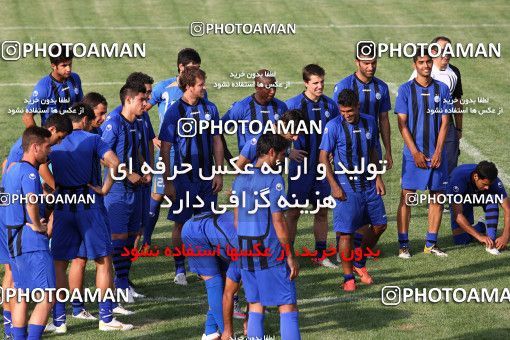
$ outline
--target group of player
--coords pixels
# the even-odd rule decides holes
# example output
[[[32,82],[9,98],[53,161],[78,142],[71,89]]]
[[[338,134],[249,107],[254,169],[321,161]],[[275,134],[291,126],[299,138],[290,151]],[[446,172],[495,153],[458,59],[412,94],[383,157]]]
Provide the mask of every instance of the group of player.
[[[39,195],[44,192],[70,196],[93,195],[94,203],[57,204],[53,206],[17,202],[1,208],[1,260],[5,265],[4,288],[65,288],[82,290],[85,267],[88,258],[96,263],[96,286],[102,293],[113,288],[128,290],[129,302],[142,295],[135,291],[129,279],[132,258],[121,255],[123,250],[150,244],[164,195],[174,202],[189,202],[178,213],[171,209],[167,218],[174,222],[171,245],[220,251],[217,257],[188,257],[189,268],[204,280],[209,304],[203,339],[228,339],[234,335],[232,317],[241,281],[248,304],[247,336],[263,338],[265,306],[279,306],[282,339],[300,339],[295,281],[300,268],[293,249],[300,212],[295,206],[287,210],[278,203],[283,198],[299,203],[334,197],[333,222],[339,255],[374,247],[388,225],[382,196],[387,192],[381,173],[371,177],[367,171],[351,177],[348,172],[375,164],[379,170],[393,168],[389,115],[391,108],[390,92],[386,83],[375,77],[377,59],[364,58],[360,45],[355,58],[357,70],[336,84],[332,99],[324,95],[325,70],[314,63],[303,67],[304,92],[284,102],[276,98],[276,79],[267,69],[258,70],[252,95],[235,102],[221,118],[217,107],[207,98],[205,73],[198,53],[189,47],[180,51],[177,58],[178,76],[161,81],[153,87],[153,78],[139,71],[131,74],[119,92],[120,104],[106,116],[109,107],[103,95],[93,92],[83,95],[79,75],[71,72],[72,56],[51,57],[52,72],[36,85],[22,120],[27,128],[12,148],[2,170],[2,190],[7,194]],[[493,162],[457,166],[462,128],[461,102],[451,100],[462,96],[460,72],[444,57],[432,58],[425,54],[413,57],[414,72],[410,80],[399,87],[395,105],[399,129],[404,140],[401,198],[397,214],[399,258],[411,258],[408,236],[411,213],[408,194],[427,189],[433,197],[444,193],[459,194],[502,195],[506,222],[501,237],[496,237],[499,212],[497,204],[483,205],[487,219],[475,224],[472,204],[450,204],[453,241],[462,245],[476,239],[485,244],[489,253],[498,254],[510,237],[510,204]],[[321,133],[300,134],[291,130],[265,134],[237,133],[237,168],[253,172],[236,175],[229,192],[241,205],[221,215],[210,211],[223,187],[223,175],[213,170],[232,158],[224,137],[215,129],[190,135],[180,123],[182,119],[209,122],[248,121],[294,126],[312,121],[321,124]],[[4,303],[5,336],[39,338],[43,331],[67,332],[65,304],[46,300],[36,305],[26,328],[26,303]],[[329,209],[321,207],[314,216],[315,264],[331,268],[339,268],[326,255]],[[351,260],[344,256],[341,262],[344,291],[356,290],[355,273],[363,284],[373,284],[364,256]],[[117,321],[111,314],[132,314],[116,301],[99,302],[99,330],[129,330],[134,326]],[[434,199],[429,204],[429,222],[424,253],[440,256],[448,255],[436,245],[443,207]],[[175,284],[187,285],[184,255],[175,257]],[[74,318],[96,320],[80,301],[72,301]],[[164,173],[153,177],[141,170],[145,162],[154,169],[155,159],[163,159]],[[250,252],[256,249],[265,256],[242,256],[235,262],[227,254],[228,247]],[[262,167],[279,170],[286,157],[290,159],[287,191],[282,173],[264,173]],[[159,133],[157,138],[147,112],[156,105],[159,113]],[[132,171],[122,179],[116,176],[120,165],[128,164]],[[253,193],[266,193],[266,205],[260,208]],[[439,37],[433,40],[444,47],[449,38]],[[33,116],[40,112],[42,127],[37,127]],[[325,168],[325,178],[318,179],[318,166]],[[45,325],[52,307],[53,321]],[[192,207],[199,200],[203,208]]]

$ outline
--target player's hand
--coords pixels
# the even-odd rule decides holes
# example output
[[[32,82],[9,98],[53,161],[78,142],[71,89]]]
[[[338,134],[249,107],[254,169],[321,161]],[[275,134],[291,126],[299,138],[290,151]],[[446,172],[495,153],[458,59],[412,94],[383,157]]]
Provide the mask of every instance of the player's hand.
[[[379,176],[377,176],[376,179],[376,193],[381,196],[384,196],[386,193],[385,189],[385,185],[381,177]]]
[[[289,156],[289,159],[295,161],[299,163],[301,163],[308,154],[307,152],[303,150],[291,149]]]
[[[141,182],[142,177],[139,174],[135,173],[130,173],[132,174],[128,174],[127,177],[128,181],[129,181],[133,184],[140,184]]]
[[[437,151],[433,154],[431,162],[431,168],[438,168],[440,166],[441,162],[441,152],[436,150]]]
[[[105,194],[102,189],[102,187],[89,184],[87,184],[90,189],[94,191],[97,195],[104,196]]]
[[[46,233],[47,231],[47,223],[46,219],[42,218],[41,217],[39,224],[39,226],[34,225],[36,224],[30,223],[26,223],[26,225],[30,227],[33,231],[40,233]]]
[[[216,174],[218,175],[215,175],[212,181],[212,185],[213,193],[218,193],[222,190],[223,186],[223,177],[224,176]]]
[[[391,169],[393,165],[393,161],[391,153],[386,152],[385,155],[384,159],[386,160],[386,169],[389,170]]]
[[[495,245],[498,250],[502,250],[506,248],[509,240],[509,237],[502,234],[504,235],[502,235],[496,239],[495,244]]]
[[[161,140],[156,137],[153,140],[153,142],[154,146],[158,148],[159,150],[161,147]]]
[[[235,335],[231,332],[224,331],[221,336],[221,340],[228,340],[233,339],[233,335]]]
[[[176,191],[174,186],[172,182],[167,182],[165,183],[164,192],[165,196],[166,196],[173,202],[175,202],[176,198]]]
[[[488,236],[481,235],[477,238],[479,242],[485,244],[485,246],[489,248],[493,248],[494,246],[494,241]]]
[[[289,254],[287,257],[287,265],[289,266],[290,270],[290,274],[289,279],[292,280],[293,280],[298,276],[299,272],[299,264],[296,258],[293,254]]]
[[[333,187],[332,186],[331,193],[332,197],[339,200],[344,201],[348,198],[347,197],[345,193],[341,187],[337,186]]]
[[[414,153],[413,156],[415,163],[415,165],[419,168],[426,169],[427,167],[427,166],[426,162],[430,160],[426,158],[424,154],[418,151],[419,152]]]
[[[456,131],[458,140],[460,140],[462,137],[462,132],[457,130]]]
[[[145,174],[142,178],[142,180],[141,178],[142,183],[147,184],[151,183],[152,178],[151,174]]]

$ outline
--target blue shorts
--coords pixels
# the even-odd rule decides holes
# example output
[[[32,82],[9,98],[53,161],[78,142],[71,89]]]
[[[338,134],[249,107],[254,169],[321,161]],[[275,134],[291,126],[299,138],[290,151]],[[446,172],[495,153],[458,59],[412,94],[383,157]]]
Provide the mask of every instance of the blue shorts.
[[[95,196],[101,198],[99,202],[100,209],[103,216],[103,219],[107,227],[107,231],[108,235],[112,235],[111,234],[110,228],[108,222],[108,217],[102,196]],[[77,257],[82,258],[87,258],[87,255],[85,243],[82,241],[78,251]]]
[[[58,210],[54,210],[54,217],[53,232],[51,242],[51,254],[55,260],[71,260],[79,256],[94,259],[110,255],[112,248],[111,237],[102,210],[100,209],[91,209],[78,212],[74,212]]]
[[[56,288],[56,280],[54,266],[52,257],[48,251],[36,251],[32,252],[27,252],[13,258],[13,264],[16,268],[13,272],[14,287],[22,289],[51,288]]]
[[[241,268],[241,275],[245,292],[246,301],[250,303],[259,303],[265,306],[276,306],[297,303],[295,281],[289,280],[290,271],[286,263],[283,263],[266,269],[250,271]]]
[[[383,225],[387,224],[387,220],[384,203],[381,196],[376,193],[375,185],[362,192],[354,192],[350,191],[346,192],[347,199],[344,201],[336,200],[336,206],[333,210],[333,227],[335,232],[349,233],[353,233],[358,229],[366,224],[377,225]]]
[[[404,156],[402,164],[402,189],[413,190],[420,190],[443,191],[445,183],[448,181],[448,175],[447,171],[448,165],[444,156],[440,166],[441,167],[432,169],[432,168],[423,169],[416,166],[413,159],[407,160],[405,156]],[[426,163],[430,166],[430,162]]]
[[[226,277],[235,282],[238,283],[241,281],[241,273],[240,262],[239,260],[237,261],[231,261],[228,268],[226,273]]]
[[[212,188],[212,180],[196,182],[190,182],[186,174],[184,175],[178,175],[174,181],[174,184],[176,192],[176,203],[171,207],[170,207],[167,219],[173,221],[180,223],[184,223],[194,215],[204,212],[211,211],[211,204],[216,204],[218,195],[214,194]],[[193,208],[191,205],[199,203],[196,199],[197,195],[204,202],[204,206],[201,208]],[[183,207],[182,211],[176,214],[172,211],[180,209],[181,203]],[[189,207],[187,203],[186,195],[189,195]]]
[[[142,194],[142,190],[131,191],[130,189],[125,191],[118,191],[110,192],[105,198],[104,202],[108,217],[108,223],[112,234],[138,233],[140,231],[142,219],[142,199],[141,201]]]
[[[158,194],[163,195],[164,193],[164,180],[163,175],[159,174],[155,174],[152,181],[152,192]],[[169,171],[170,177],[173,173],[174,157],[174,154],[173,145],[170,152],[170,169]],[[155,153],[155,163],[158,162],[158,158],[160,157],[160,151],[158,148]]]
[[[292,203],[293,203],[297,200],[299,204],[303,204],[308,199],[313,206],[316,206],[317,200],[322,200],[331,194],[331,189],[329,184],[326,179],[321,180],[317,180],[317,174],[312,174],[302,175],[295,180],[290,180],[290,177],[295,177],[296,173],[293,174],[289,173],[287,200]]]

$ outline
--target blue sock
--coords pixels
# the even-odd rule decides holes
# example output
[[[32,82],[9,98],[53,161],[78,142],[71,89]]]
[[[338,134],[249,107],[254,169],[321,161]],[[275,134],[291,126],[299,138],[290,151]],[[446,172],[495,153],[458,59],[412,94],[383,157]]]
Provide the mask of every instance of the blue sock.
[[[486,207],[485,211],[486,225],[486,234],[493,240],[495,240],[497,235],[497,229],[499,217],[499,208],[497,204],[488,204]]]
[[[75,301],[71,301],[72,306],[73,310],[73,314],[74,316],[78,315],[81,311],[85,309],[85,306],[83,301],[73,300]]]
[[[185,274],[186,273],[185,264],[185,256],[181,255],[177,256],[174,256],[175,264],[175,272],[176,274],[183,273]]]
[[[151,241],[152,235],[159,217],[161,202],[155,200],[151,197],[150,201],[149,214],[149,220],[148,225],[145,226],[144,233],[144,237],[143,244],[151,244]]]
[[[108,323],[112,320],[113,316],[112,307],[112,302],[109,300],[105,300],[104,302],[100,301],[99,304],[99,314],[100,320],[106,323]]]
[[[12,327],[12,335],[15,340],[23,340],[27,338],[27,328],[26,326],[24,327]]]
[[[57,325],[57,327],[66,322],[66,318],[65,303],[57,301],[56,301],[53,308],[53,322],[56,327]]]
[[[209,306],[209,308],[212,313],[221,334],[224,330],[223,314],[222,309],[223,287],[223,280],[221,275],[217,275],[205,281],[207,291],[207,295]]]
[[[478,232],[484,234],[486,233],[486,227],[485,223],[481,222],[479,222],[472,227]]]
[[[433,233],[427,232],[426,237],[426,247],[430,247],[434,246],[437,242],[437,233]]]
[[[325,241],[316,241],[315,244],[315,249],[317,252],[317,258],[321,258],[323,257],[323,253],[327,246],[327,242]]]
[[[403,233],[398,233],[398,241],[400,245],[400,248],[407,247],[409,247],[409,243],[408,234],[407,232]]]
[[[249,339],[254,338],[254,339],[258,338],[263,339],[264,337],[264,314],[256,312],[249,312],[248,320],[247,335]]]
[[[43,333],[45,328],[45,325],[28,324],[28,335],[27,340],[37,340],[41,339]]]
[[[297,310],[294,312],[280,313],[280,332],[282,340],[300,340],[301,338],[299,329],[298,314]]]
[[[12,320],[12,316],[10,311],[3,310],[4,326],[4,334],[7,336],[11,335]]]
[[[218,327],[214,316],[211,309],[209,309],[206,316],[205,327],[205,331],[203,332],[207,335],[213,334],[214,333],[218,331]]]
[[[126,246],[126,240],[117,239],[112,241],[113,249],[112,258],[113,262],[113,266],[115,270],[114,279],[115,287],[121,289],[126,289],[129,287],[128,280],[128,263],[130,260],[128,256],[121,256],[124,246]]]
[[[350,280],[355,279],[354,275],[352,274],[345,274],[343,275],[344,279],[344,283]]]
[[[353,243],[354,245],[354,253],[355,259],[360,257],[359,256],[355,254],[361,253],[362,254],[361,259],[353,261],[353,265],[358,268],[363,268],[366,264],[366,258],[364,254],[363,253],[363,249],[361,249],[362,242],[363,238],[363,234],[357,233],[357,231],[354,235]]]
[[[129,235],[127,241],[127,246],[129,249],[133,249],[134,248],[135,240],[137,236],[135,235]],[[128,262],[127,260],[127,277],[129,280],[129,275],[131,267],[133,262],[130,260],[134,257],[130,255],[129,260]]]

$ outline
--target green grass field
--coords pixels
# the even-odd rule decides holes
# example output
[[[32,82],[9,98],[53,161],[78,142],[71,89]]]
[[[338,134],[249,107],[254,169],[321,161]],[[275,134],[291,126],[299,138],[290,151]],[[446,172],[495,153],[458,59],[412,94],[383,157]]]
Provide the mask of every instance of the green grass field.
[[[250,94],[252,89],[214,89],[213,82],[230,81],[230,72],[253,72],[264,67],[275,71],[279,82],[292,81],[290,88],[278,90],[276,97],[285,100],[301,92],[301,68],[308,63],[318,63],[326,69],[326,94],[331,95],[334,83],[354,71],[353,54],[355,43],[360,40],[391,42],[428,42],[436,35],[446,35],[456,42],[499,42],[502,46],[502,58],[451,60],[461,70],[465,98],[488,97],[490,104],[473,106],[504,108],[501,115],[464,114],[463,142],[460,162],[473,163],[488,158],[496,163],[508,189],[510,183],[509,138],[507,132],[510,121],[507,88],[509,84],[508,51],[510,44],[510,3],[506,1],[356,1],[195,1],[51,1],[43,2],[2,0],[1,5],[0,41],[15,40],[26,42],[146,42],[147,58],[129,59],[75,59],[72,69],[82,77],[84,92],[96,91],[106,95],[111,109],[118,104],[118,90],[129,73],[136,71],[148,73],[158,81],[176,74],[176,54],[183,47],[194,47],[202,56],[202,68],[208,73],[209,99],[216,103],[222,115],[233,102]],[[451,339],[478,338],[482,339],[509,338],[510,305],[506,303],[408,303],[388,308],[381,303],[381,288],[387,285],[424,288],[509,288],[510,255],[508,251],[497,257],[487,254],[481,245],[459,247],[452,244],[448,215],[444,214],[439,243],[449,254],[449,258],[433,258],[421,254],[427,225],[427,211],[425,206],[414,209],[410,232],[411,246],[415,256],[407,262],[397,258],[396,211],[399,199],[402,140],[392,114],[392,142],[395,167],[384,176],[388,194],[384,199],[390,223],[380,242],[381,258],[367,264],[377,283],[369,287],[360,285],[356,293],[348,294],[341,291],[341,271],[314,267],[305,259],[301,259],[301,270],[297,283],[302,339],[432,338]],[[204,286],[197,276],[189,275],[187,288],[173,284],[173,262],[169,257],[139,259],[133,266],[132,278],[146,298],[129,307],[137,312],[134,316],[118,318],[136,325],[132,332],[108,334],[107,338],[198,339],[202,334],[207,305]],[[24,107],[23,99],[28,98],[35,83],[50,71],[48,59],[28,59],[10,62],[0,61],[0,156],[6,156],[10,147],[23,130],[20,115],[8,115],[8,108]],[[222,23],[296,23],[296,35],[210,35],[192,38],[189,33],[189,24],[195,21]],[[384,57],[379,61],[377,76],[391,85],[393,107],[396,88],[408,79],[412,70],[410,60]],[[68,319],[68,335],[61,338],[90,339],[106,335],[97,330],[97,323]],[[297,246],[313,246],[312,217],[304,216],[300,219]],[[171,226],[163,210],[155,232],[155,244],[161,248],[169,244]],[[274,310],[266,319],[266,334],[279,335],[279,319]],[[92,286],[94,269],[89,263],[86,284]],[[156,108],[150,111],[154,126],[158,125]],[[235,321],[236,330],[240,333],[242,324]],[[236,150],[232,137],[229,141],[231,150]],[[334,234],[330,231],[329,240],[334,243]],[[90,305],[90,310],[97,314],[97,307]]]

